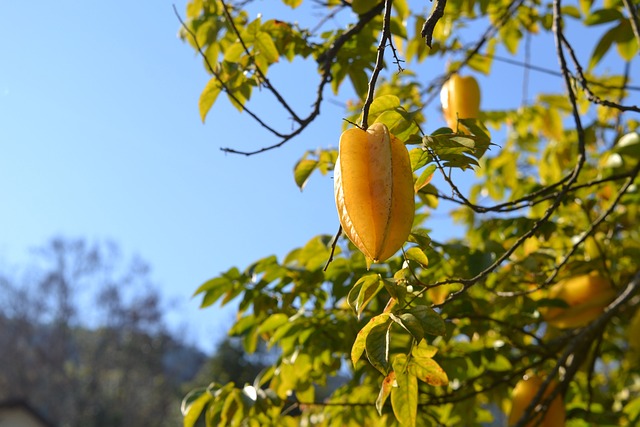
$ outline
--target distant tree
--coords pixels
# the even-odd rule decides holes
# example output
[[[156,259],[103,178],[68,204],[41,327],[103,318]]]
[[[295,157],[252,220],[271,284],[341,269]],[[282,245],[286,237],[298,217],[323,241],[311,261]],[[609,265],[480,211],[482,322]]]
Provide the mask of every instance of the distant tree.
[[[175,357],[185,348],[170,335],[165,325],[161,298],[148,276],[149,268],[136,257],[126,264],[113,243],[89,245],[86,241],[57,238],[35,251],[35,260],[19,278],[1,277],[0,284],[3,297],[0,301],[0,398],[23,397],[61,426],[173,426],[180,422],[178,410],[181,380],[193,376],[205,358],[197,351],[195,358],[181,360]],[[192,363],[190,373],[184,374],[185,361]],[[181,372],[182,379],[167,374]]]

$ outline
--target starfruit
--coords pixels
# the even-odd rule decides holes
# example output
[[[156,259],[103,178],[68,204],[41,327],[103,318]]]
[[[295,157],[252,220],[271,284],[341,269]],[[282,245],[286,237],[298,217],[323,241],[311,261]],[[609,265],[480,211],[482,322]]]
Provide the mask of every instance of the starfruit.
[[[443,112],[445,120],[450,128],[454,130],[458,129],[458,119],[478,118],[480,109],[480,92],[479,85],[473,76],[461,76],[454,74],[443,86],[440,95]]]
[[[408,152],[403,142],[390,133],[387,127],[381,123],[374,123],[366,131],[358,128],[347,129],[340,137],[339,152],[334,173],[334,188],[336,204],[342,228],[345,234],[366,257],[368,266],[373,262],[382,262],[396,253],[408,238],[412,227],[415,208],[412,171]]]
[[[597,272],[571,277],[555,284],[549,290],[548,298],[564,300],[569,307],[546,307],[541,309],[541,313],[548,324],[558,328],[571,328],[582,327],[589,323],[603,313],[604,309],[615,297],[616,293],[609,280]]]
[[[525,375],[515,386],[512,393],[512,408],[508,420],[508,426],[514,426],[524,414],[527,408],[536,396],[545,379],[537,375],[532,375]],[[532,412],[530,416],[531,421],[526,423],[526,427],[531,427],[535,425],[550,427],[564,427],[565,424],[566,412],[562,396],[558,394],[549,404],[544,416]],[[557,385],[556,381],[552,381],[544,392],[541,404]]]

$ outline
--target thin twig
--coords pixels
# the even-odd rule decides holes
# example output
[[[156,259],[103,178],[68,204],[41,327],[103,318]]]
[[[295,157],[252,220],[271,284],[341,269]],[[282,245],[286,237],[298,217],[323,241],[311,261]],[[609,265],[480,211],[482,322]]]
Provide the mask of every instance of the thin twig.
[[[582,68],[572,47],[569,43],[564,35],[562,35],[562,41],[567,50],[568,51],[576,69],[578,75],[577,79],[587,94],[587,98],[592,102],[598,104],[611,108],[617,109],[621,111],[629,111],[640,112],[640,107],[633,105],[626,106],[618,104],[618,103],[602,99],[593,93],[583,73]]]
[[[592,222],[588,229],[584,231],[578,241],[574,243],[572,247],[565,255],[560,262],[556,264],[551,275],[541,284],[531,289],[515,292],[496,292],[496,295],[503,297],[512,297],[530,294],[547,286],[553,282],[560,270],[570,259],[579,247],[588,237],[592,235],[598,226],[605,221],[618,205],[621,199],[627,192],[637,177],[640,173],[640,161],[634,169],[625,183],[617,193],[615,198],[606,211],[603,212],[596,220]]]
[[[216,78],[220,85],[220,86],[230,98],[240,106],[242,110],[248,114],[263,127],[273,134],[278,137],[284,137],[286,136],[268,125],[255,114],[245,106],[243,102],[239,100],[233,92],[225,83],[208,59],[198,41],[196,35],[186,24],[179,14],[174,3],[173,7],[174,13],[185,31],[187,32],[192,39],[198,52],[203,59],[208,70]]]
[[[461,205],[467,206],[475,212],[479,213],[500,212],[505,213],[517,211],[526,208],[532,207],[540,203],[557,197],[558,192],[550,192],[562,184],[563,180],[561,181],[542,188],[519,199],[490,206],[477,205],[454,197],[448,196],[440,192],[436,192],[435,196],[442,199]],[[603,178],[596,179],[571,186],[568,192],[574,192],[580,189],[595,186],[609,182],[625,179],[633,175],[633,170],[625,173],[613,175]],[[566,176],[564,180],[569,179]]]
[[[334,259],[334,255],[338,240],[342,232],[342,226],[340,225],[331,243],[331,248],[330,255],[322,271],[326,271],[333,260]]]
[[[227,8],[227,6],[224,0],[220,0],[222,5],[223,11],[228,23],[237,37],[245,52],[251,59],[258,75],[268,89],[275,97],[278,101],[299,125],[303,121],[293,110],[279,92],[274,87],[258,65],[243,39],[241,34],[237,28],[234,21]]]
[[[640,289],[640,269],[621,292],[604,310],[603,314],[583,329],[574,337],[570,341],[552,369],[520,419],[513,427],[523,427],[540,403],[542,411],[545,411],[551,401],[559,394],[565,391],[580,367],[582,361],[588,353],[586,350],[597,336],[602,332],[611,319]],[[547,395],[543,402],[540,402],[551,382],[558,374],[561,368],[564,369],[564,377],[559,385]]]
[[[380,40],[377,50],[377,55],[375,65],[368,84],[367,96],[364,102],[362,113],[361,127],[365,130],[368,128],[368,116],[370,107],[373,101],[375,89],[378,77],[384,66],[384,52],[386,48],[386,41],[391,39],[390,32],[390,17],[392,0],[385,0],[384,5],[385,10]]]

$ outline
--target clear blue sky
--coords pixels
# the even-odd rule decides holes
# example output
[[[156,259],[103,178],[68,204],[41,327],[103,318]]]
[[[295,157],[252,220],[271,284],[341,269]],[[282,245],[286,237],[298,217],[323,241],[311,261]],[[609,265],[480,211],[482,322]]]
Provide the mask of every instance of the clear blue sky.
[[[337,145],[344,109],[332,103],[324,103],[321,117],[303,134],[280,149],[250,158],[223,154],[219,147],[256,148],[277,142],[224,99],[214,106],[205,125],[201,123],[197,107],[199,95],[209,78],[195,52],[177,37],[179,25],[170,1],[92,2],[62,0],[55,2],[4,1],[0,5],[0,196],[0,262],[23,262],[29,248],[41,245],[54,235],[115,240],[126,254],[138,254],[148,262],[165,298],[179,304],[169,315],[174,329],[184,325],[184,337],[210,350],[227,329],[233,313],[216,307],[199,311],[198,301],[189,299],[196,288],[204,281],[234,265],[243,268],[256,259],[273,253],[281,256],[319,233],[333,234],[337,228],[331,177],[314,175],[303,192],[297,191],[291,169],[305,150]],[[296,64],[297,73],[276,72],[274,78],[287,79],[287,92],[303,116],[308,110],[315,88],[314,64]],[[493,85],[515,78],[514,104],[519,103],[522,70],[499,66]],[[488,80],[481,78],[484,108],[504,107],[503,99],[492,98]],[[442,239],[451,231],[444,211],[433,224]],[[431,62],[425,72],[425,80],[443,72],[442,62]],[[430,130],[443,124],[434,104],[428,113]],[[255,2],[269,19],[277,0]],[[352,94],[348,91],[338,99],[327,91],[327,98],[343,102]],[[277,124],[288,130],[287,114],[281,114]],[[177,8],[182,14],[186,1],[176,1]],[[544,49],[553,60],[552,45]],[[344,24],[349,21],[346,15],[337,19]]]

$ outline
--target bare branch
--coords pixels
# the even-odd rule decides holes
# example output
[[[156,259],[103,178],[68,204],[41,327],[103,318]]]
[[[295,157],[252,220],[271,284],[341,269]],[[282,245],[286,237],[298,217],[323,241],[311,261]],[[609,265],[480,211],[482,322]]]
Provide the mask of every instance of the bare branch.
[[[640,108],[634,105],[630,106],[625,106],[618,103],[602,99],[593,93],[585,77],[581,66],[578,60],[574,50],[564,35],[562,35],[562,41],[567,50],[568,51],[573,62],[578,76],[577,79],[587,94],[587,98],[592,102],[598,104],[611,108],[617,109],[621,111],[629,111],[640,112]]]
[[[430,48],[432,47],[432,42],[433,32],[438,21],[443,16],[446,5],[446,0],[435,0],[435,3],[432,9],[430,14],[423,25],[421,31],[421,35],[425,40],[426,45]]]
[[[331,243],[331,248],[330,255],[322,271],[326,271],[330,264],[333,260],[334,259],[334,255],[338,240],[342,232],[342,226],[340,225]]]

